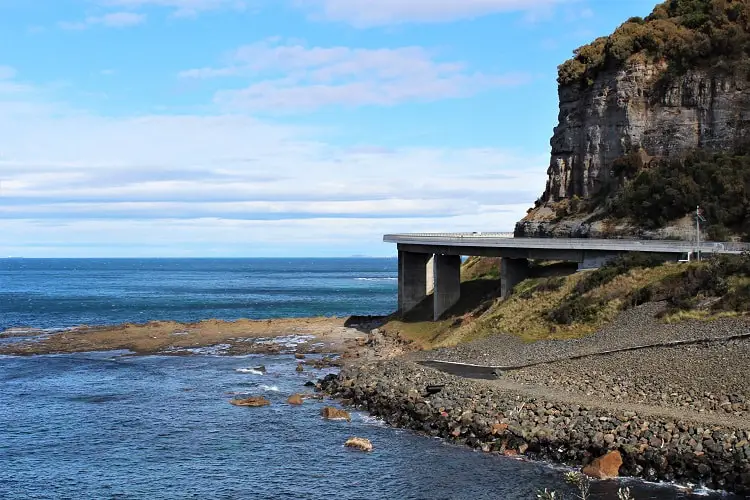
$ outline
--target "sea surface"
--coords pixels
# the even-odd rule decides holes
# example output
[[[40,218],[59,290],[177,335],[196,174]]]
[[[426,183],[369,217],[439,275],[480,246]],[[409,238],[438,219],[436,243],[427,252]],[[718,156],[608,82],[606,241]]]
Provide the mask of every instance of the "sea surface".
[[[478,453],[406,431],[389,428],[364,413],[354,412],[352,422],[326,422],[318,416],[324,401],[307,400],[301,408],[285,404],[289,394],[305,391],[304,383],[327,373],[323,371],[296,373],[292,347],[284,355],[231,357],[211,355],[211,349],[190,357],[133,356],[125,351],[30,357],[0,357],[0,499],[495,499],[500,500],[535,499],[537,490],[549,487],[575,499],[564,479],[564,468]],[[289,260],[48,260],[0,259],[0,329],[15,327],[58,329],[84,324],[107,324],[165,319],[191,321],[213,317],[224,319],[319,315],[384,314],[396,307],[396,261],[385,259]],[[638,500],[694,498],[673,486],[627,481],[593,483],[591,499],[616,499],[619,486],[629,486]],[[273,404],[264,408],[233,407],[228,400],[242,394],[266,396]],[[343,448],[343,442],[352,435],[372,439],[375,451],[367,455]],[[702,491],[700,498],[720,498],[721,494]],[[264,375],[252,369],[261,363],[268,369]]]
[[[396,309],[397,259],[0,259],[0,331],[11,327],[60,328],[79,326],[145,322],[155,320],[171,320],[189,322],[212,318],[225,320],[315,316],[348,316],[354,314],[387,314]]]

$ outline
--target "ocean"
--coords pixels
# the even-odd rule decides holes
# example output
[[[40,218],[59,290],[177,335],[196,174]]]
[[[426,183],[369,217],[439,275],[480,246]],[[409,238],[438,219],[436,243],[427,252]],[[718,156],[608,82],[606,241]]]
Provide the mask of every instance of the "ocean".
[[[305,391],[304,383],[328,372],[296,373],[294,355],[224,357],[205,354],[192,356],[133,356],[124,351],[29,357],[0,357],[0,499],[499,499],[535,499],[537,490],[549,487],[574,499],[572,488],[564,482],[564,468],[475,452],[403,430],[391,429],[364,413],[354,411],[352,423],[323,421],[318,414],[325,402],[309,400],[299,408],[284,403],[290,394]],[[84,324],[99,325],[156,320],[193,321],[210,318],[225,319],[386,314],[396,305],[396,261],[392,259],[251,259],[55,260],[5,259],[0,260],[0,330],[15,327],[62,329]],[[675,487],[627,481],[593,483],[591,499],[616,499],[618,486],[629,485],[638,500],[693,498]],[[264,408],[236,408],[227,402],[236,394],[265,395],[273,404]],[[343,442],[350,436],[367,437],[374,443],[375,451],[367,455],[343,448]],[[265,375],[248,369],[260,364],[267,366]],[[702,498],[720,498],[721,494],[702,491]]]

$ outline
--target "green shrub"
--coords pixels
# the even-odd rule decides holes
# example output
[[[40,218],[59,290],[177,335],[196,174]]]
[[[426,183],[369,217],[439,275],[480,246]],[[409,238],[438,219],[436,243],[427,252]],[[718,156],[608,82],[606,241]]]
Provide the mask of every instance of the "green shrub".
[[[549,320],[558,324],[567,325],[578,322],[583,323],[593,320],[598,312],[605,304],[600,300],[594,299],[587,294],[591,291],[613,281],[616,277],[638,268],[650,268],[663,264],[663,259],[644,253],[630,253],[619,257],[607,263],[598,269],[590,272],[577,283],[571,294],[567,297],[555,308],[549,311],[547,315]]]
[[[739,69],[734,62],[745,59],[750,52],[750,40],[748,14],[748,0],[669,0],[656,6],[652,13],[645,19],[634,17],[618,27],[611,36],[598,38],[593,42],[574,51],[574,57],[561,65],[558,72],[558,82],[563,85],[578,83],[585,85],[596,77],[597,73],[608,67],[619,67],[637,53],[654,60],[667,60],[672,69],[679,71],[701,62],[720,67]]]
[[[731,285],[732,279],[743,278],[750,278],[750,253],[741,255],[724,255],[712,257],[707,261],[686,265],[684,270],[657,283],[634,292],[626,304],[633,306],[649,301],[665,301],[669,304],[668,312],[694,309],[704,298],[717,297],[721,299],[712,305],[712,310],[746,312],[750,311],[750,283],[741,283],[735,287]]]
[[[647,169],[641,169],[617,194],[616,201],[607,205],[612,216],[629,218],[646,229],[654,229],[690,214],[700,205],[710,225],[707,230],[709,238],[716,240],[727,240],[730,231],[743,234],[750,232],[750,155],[713,154],[697,151],[679,159],[661,161]],[[623,166],[624,160],[617,168],[631,172],[634,167]]]

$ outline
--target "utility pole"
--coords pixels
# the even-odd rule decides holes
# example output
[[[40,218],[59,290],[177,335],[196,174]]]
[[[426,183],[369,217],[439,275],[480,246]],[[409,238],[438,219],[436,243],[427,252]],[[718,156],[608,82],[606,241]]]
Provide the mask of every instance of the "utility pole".
[[[700,206],[697,206],[695,215],[696,221],[696,249],[697,257],[700,262],[701,258],[701,250],[700,229],[700,222],[706,222],[706,220],[703,216],[701,211]]]

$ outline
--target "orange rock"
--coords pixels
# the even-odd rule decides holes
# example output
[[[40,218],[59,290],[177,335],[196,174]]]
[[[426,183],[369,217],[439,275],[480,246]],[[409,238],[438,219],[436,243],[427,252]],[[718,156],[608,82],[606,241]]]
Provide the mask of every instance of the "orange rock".
[[[287,402],[292,405],[302,405],[303,403],[303,399],[301,395],[299,394],[293,394],[288,398]]]
[[[348,439],[345,443],[346,447],[354,448],[362,451],[369,452],[373,450],[373,446],[370,440],[365,438],[352,437]]]
[[[296,353],[295,356],[296,359],[305,359],[305,355],[300,353]]]
[[[492,435],[500,434],[506,430],[507,430],[508,426],[507,424],[503,423],[497,423],[492,425],[491,430]]]
[[[259,407],[271,405],[269,400],[259,396],[255,396],[244,399],[234,399],[230,400],[230,404],[237,406]]]
[[[512,449],[506,449],[503,454],[508,457],[517,456],[518,454],[518,452],[516,450]]]
[[[623,462],[622,457],[619,451],[614,450],[601,457],[597,458],[588,465],[583,468],[582,473],[590,477],[601,479],[615,478],[619,476],[619,470]]]
[[[344,410],[339,409],[332,407],[324,407],[321,411],[322,417],[329,420],[342,420],[351,421],[351,417],[349,413]]]

